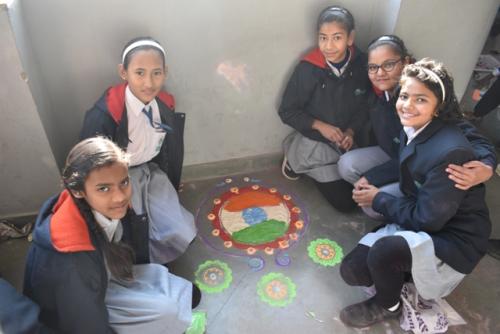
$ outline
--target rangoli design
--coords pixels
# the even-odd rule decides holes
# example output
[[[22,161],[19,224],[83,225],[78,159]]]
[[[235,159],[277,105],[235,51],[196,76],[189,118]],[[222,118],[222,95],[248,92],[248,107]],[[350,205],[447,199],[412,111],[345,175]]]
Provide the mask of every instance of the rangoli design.
[[[288,277],[280,273],[275,272],[271,272],[260,279],[257,286],[257,292],[261,300],[272,306],[277,307],[282,307],[286,306],[292,302],[296,295],[296,287],[292,280]]]
[[[310,243],[307,249],[309,257],[316,263],[325,266],[333,266],[337,264],[342,260],[343,256],[343,251],[341,247],[334,241],[327,239],[316,239]]]
[[[206,331],[207,314],[203,311],[193,311],[192,314],[192,319],[191,324],[186,331],[185,334],[204,334]]]
[[[286,252],[292,246],[297,243],[304,233],[308,223],[308,217],[297,196],[276,187],[263,185],[260,180],[245,177],[240,181],[231,178],[227,178],[216,186],[215,190],[201,203],[196,219],[200,237],[211,247],[232,256],[245,256],[250,258],[248,264],[255,270],[263,269],[265,256],[273,256],[278,265],[288,265],[291,259]]]
[[[209,293],[217,293],[222,291],[229,287],[232,281],[232,271],[227,264],[221,261],[217,260],[208,260],[199,266],[195,273],[195,282],[198,287],[203,291]]]

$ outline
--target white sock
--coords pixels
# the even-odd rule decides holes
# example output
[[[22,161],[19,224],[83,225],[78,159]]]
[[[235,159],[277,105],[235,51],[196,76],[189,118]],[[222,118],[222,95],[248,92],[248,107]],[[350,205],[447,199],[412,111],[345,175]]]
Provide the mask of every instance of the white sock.
[[[398,301],[399,302],[395,305],[389,308],[387,309],[392,312],[396,311],[399,307],[400,306],[400,302]]]

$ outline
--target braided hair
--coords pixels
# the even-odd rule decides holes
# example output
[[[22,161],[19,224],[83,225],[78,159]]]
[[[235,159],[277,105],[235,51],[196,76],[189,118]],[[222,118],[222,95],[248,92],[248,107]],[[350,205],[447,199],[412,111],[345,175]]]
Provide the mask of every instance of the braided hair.
[[[77,144],[69,153],[62,175],[62,179],[64,186],[71,195],[88,227],[90,232],[94,237],[106,260],[107,265],[113,277],[119,280],[126,281],[133,280],[133,274],[132,267],[135,255],[131,247],[121,242],[116,243],[110,241],[96,220],[87,201],[83,198],[76,197],[74,193],[85,192],[85,182],[90,173],[96,169],[109,166],[116,163],[121,164],[128,165],[128,156],[115,144],[110,140],[103,137],[96,137],[86,139]]]

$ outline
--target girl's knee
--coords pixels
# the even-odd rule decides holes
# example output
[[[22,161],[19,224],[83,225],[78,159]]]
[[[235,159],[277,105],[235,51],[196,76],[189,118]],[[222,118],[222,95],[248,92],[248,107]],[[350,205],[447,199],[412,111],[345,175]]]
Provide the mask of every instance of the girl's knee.
[[[387,236],[378,240],[373,244],[367,257],[367,263],[370,268],[386,266],[389,266],[394,263],[400,263],[409,259],[411,262],[411,252],[408,245],[406,240],[400,236]]]
[[[337,163],[338,171],[341,177],[345,180],[351,183],[355,182],[355,179],[359,178],[354,167],[355,160],[353,159],[352,158],[350,152],[348,152],[342,155]]]
[[[372,283],[371,277],[366,263],[366,255],[369,249],[367,246],[359,245],[342,260],[339,271],[341,276],[345,282],[349,285],[354,286],[370,286]]]

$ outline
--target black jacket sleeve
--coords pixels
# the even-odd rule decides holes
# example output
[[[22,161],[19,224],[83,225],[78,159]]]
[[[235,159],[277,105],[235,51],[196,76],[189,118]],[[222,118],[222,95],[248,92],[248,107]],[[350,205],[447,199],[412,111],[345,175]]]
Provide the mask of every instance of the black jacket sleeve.
[[[365,172],[363,176],[369,181],[369,183],[377,187],[380,187],[391,183],[398,182],[399,178],[399,159],[394,158],[380,165],[376,166]]]
[[[80,134],[80,140],[93,137],[99,135],[114,139],[116,134],[116,124],[110,115],[97,107],[95,106],[86,112],[84,119],[82,128]]]
[[[480,101],[476,105],[474,108],[474,115],[478,117],[482,117],[486,115],[500,104],[500,80],[498,77],[493,84],[482,97]]]
[[[467,161],[469,156],[459,149],[447,153],[445,157],[427,173],[425,182],[419,188],[416,197],[410,196],[396,197],[380,191],[375,197],[373,203],[373,209],[387,217],[390,222],[395,223],[410,231],[423,231],[432,233],[440,230],[456,213],[460,204],[466,193],[466,192],[455,187],[454,182],[449,179],[445,170],[447,165],[452,163],[461,165]]]
[[[467,139],[471,144],[477,159],[490,166],[495,169],[497,165],[497,159],[496,155],[495,148],[491,142],[478,132],[478,131],[470,122],[463,120],[456,124],[461,130]]]
[[[24,333],[51,333],[52,331],[42,325],[38,320],[40,311],[38,306],[33,301],[17,292],[15,288],[6,281],[0,278],[0,332],[5,334]]]
[[[315,119],[305,110],[317,83],[312,76],[311,70],[308,68],[308,64],[301,62],[296,67],[287,85],[283,95],[282,101],[279,108],[278,113],[283,123],[287,124],[305,136],[315,140],[326,142],[326,139],[317,131],[312,129],[312,125]]]

